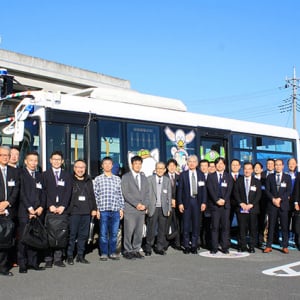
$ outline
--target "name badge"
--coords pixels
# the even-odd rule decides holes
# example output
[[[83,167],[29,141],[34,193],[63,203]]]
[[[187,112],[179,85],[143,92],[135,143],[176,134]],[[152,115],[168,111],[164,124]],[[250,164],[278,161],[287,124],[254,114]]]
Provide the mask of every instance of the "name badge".
[[[288,185],[284,182],[282,182],[280,186],[283,188],[286,188],[287,186]]]
[[[166,194],[167,194],[167,189],[163,189],[163,193]]]
[[[261,190],[265,190],[265,186],[263,184],[261,187]]]
[[[221,187],[227,187],[227,183],[226,182],[222,182],[221,185]]]
[[[15,186],[15,181],[14,180],[10,180],[9,182],[8,180],[8,187],[11,187]]]
[[[36,188],[38,189],[42,189],[42,184],[40,183],[36,183]]]
[[[256,186],[251,186],[250,189],[250,191],[256,191]]]
[[[86,197],[84,196],[79,196],[78,199],[80,201],[85,201],[86,199]]]
[[[57,195],[56,197],[56,203],[60,202],[59,201],[59,197]]]
[[[65,186],[65,182],[63,180],[59,180],[61,181],[58,181],[57,185],[60,186]]]
[[[198,185],[199,187],[204,186],[205,186],[205,182],[203,181],[198,181]]]

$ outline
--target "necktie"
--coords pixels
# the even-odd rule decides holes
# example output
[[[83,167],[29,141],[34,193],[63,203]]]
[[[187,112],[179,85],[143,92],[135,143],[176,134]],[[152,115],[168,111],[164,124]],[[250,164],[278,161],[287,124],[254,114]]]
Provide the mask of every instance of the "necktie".
[[[55,175],[56,185],[58,185],[59,177],[59,171],[55,171]]]
[[[192,180],[192,196],[196,196],[197,194],[197,189],[196,180],[194,172],[192,172],[192,178],[191,176]]]
[[[246,184],[245,188],[246,190],[246,194],[247,204],[248,204],[249,190],[249,180],[250,179],[246,178]]]
[[[218,198],[222,198],[222,175],[220,172],[219,176],[218,187]]]
[[[161,178],[159,178],[158,183],[159,184],[161,184]]]
[[[135,178],[138,189],[140,190],[139,177],[139,175],[136,175],[136,178]]]
[[[176,175],[172,174],[171,175],[171,180],[172,188],[174,186],[175,182],[174,176]]]
[[[7,181],[6,168],[4,167],[2,167],[1,170],[4,183],[5,195],[5,199],[3,200],[7,200]]]
[[[32,170],[31,175],[34,179],[35,177],[35,172],[33,171]]]
[[[234,181],[238,180],[237,179],[237,175],[235,173],[234,177]]]
[[[276,181],[277,191],[279,191],[281,182],[280,178],[280,174],[278,172],[276,175]]]

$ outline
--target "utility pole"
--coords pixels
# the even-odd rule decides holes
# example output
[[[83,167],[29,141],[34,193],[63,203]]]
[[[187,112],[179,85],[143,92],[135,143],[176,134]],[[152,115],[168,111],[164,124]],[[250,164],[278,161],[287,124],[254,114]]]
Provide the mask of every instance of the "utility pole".
[[[293,120],[293,128],[296,129],[297,129],[297,87],[298,89],[300,79],[298,78],[296,78],[296,70],[294,66],[293,71],[293,78],[286,78],[286,81],[285,88],[287,88],[291,86],[293,91],[292,96],[292,102]]]

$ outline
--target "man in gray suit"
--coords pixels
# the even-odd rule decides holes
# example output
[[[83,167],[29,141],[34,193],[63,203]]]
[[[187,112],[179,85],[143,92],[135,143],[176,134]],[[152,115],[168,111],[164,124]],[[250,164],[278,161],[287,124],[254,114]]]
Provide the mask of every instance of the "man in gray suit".
[[[148,215],[147,228],[146,242],[145,249],[145,255],[150,257],[151,253],[151,249],[154,244],[156,229],[157,227],[157,238],[156,245],[154,249],[155,253],[162,255],[166,254],[165,253],[165,247],[167,246],[166,235],[168,217],[170,214],[171,210],[172,192],[171,181],[168,176],[163,176],[166,170],[165,164],[162,162],[156,162],[156,174],[148,177],[150,193],[150,203],[147,214]]]
[[[135,156],[131,158],[132,170],[124,175],[123,175],[121,183],[122,191],[125,202],[124,217],[124,252],[123,257],[127,259],[141,259],[145,257],[140,252],[142,242],[143,226],[145,219],[145,214],[149,204],[149,186],[148,181],[144,174],[140,172],[142,167],[142,158],[139,156]]]

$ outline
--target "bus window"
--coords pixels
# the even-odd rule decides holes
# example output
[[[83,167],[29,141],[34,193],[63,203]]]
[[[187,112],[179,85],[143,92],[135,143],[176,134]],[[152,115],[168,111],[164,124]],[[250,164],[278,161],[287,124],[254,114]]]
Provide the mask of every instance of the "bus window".
[[[121,145],[123,145],[122,139],[121,128],[121,123],[119,122],[102,120],[98,122],[99,126],[100,138],[99,136],[100,144],[100,154],[99,161],[101,161],[104,157],[109,156],[112,158],[114,163],[112,172],[117,175],[121,173],[121,168],[123,167],[121,153]]]
[[[252,137],[251,136],[247,136],[238,134],[234,134],[233,136],[232,134],[232,147],[235,149],[253,149],[252,141]]]
[[[84,159],[84,135],[81,128],[73,128],[72,127],[70,136],[71,140],[71,145],[70,154],[71,164],[73,167],[75,161],[78,159]]]
[[[232,137],[232,149],[233,147],[232,154],[232,158],[240,160],[241,163],[246,162],[252,162],[253,160],[253,137],[251,136],[239,134],[233,134]]]
[[[70,171],[73,169],[74,161],[80,158],[84,160],[84,130],[83,126],[77,126],[66,124],[62,125],[54,124],[47,124],[47,159],[48,159],[53,151],[60,151],[63,153],[65,165],[65,168]],[[50,167],[49,163],[48,161],[47,166]]]
[[[167,159],[174,158],[177,162],[179,167],[178,171],[180,172],[187,169],[187,159],[189,155],[196,154],[196,134],[195,130],[191,129],[174,128],[167,126],[164,130],[166,137],[166,153]]]
[[[47,144],[46,142],[47,148],[47,159],[49,159],[52,152],[55,151],[61,151],[65,157],[66,151],[65,153],[66,143],[66,132],[65,125],[61,125],[47,124],[47,134],[46,132],[47,140]],[[49,164],[48,167],[50,166]]]
[[[256,149],[261,151],[280,152],[292,153],[293,151],[293,145],[292,141],[280,139],[265,137],[257,137],[256,140]]]
[[[142,170],[145,174],[147,176],[151,175],[155,169],[155,163],[159,160],[160,138],[160,131],[158,126],[145,125],[141,124],[127,123],[127,138],[128,150],[127,157],[129,166],[131,165],[130,160],[132,156],[136,155],[140,155],[143,159],[143,166]]]
[[[200,152],[200,159],[205,159],[211,162],[215,161],[218,157],[221,157],[226,158],[225,148],[223,139],[207,138],[203,138],[201,139]]]
[[[233,153],[232,158],[237,159],[242,163],[245,162],[253,162],[253,152],[244,151],[240,150],[234,150]]]

